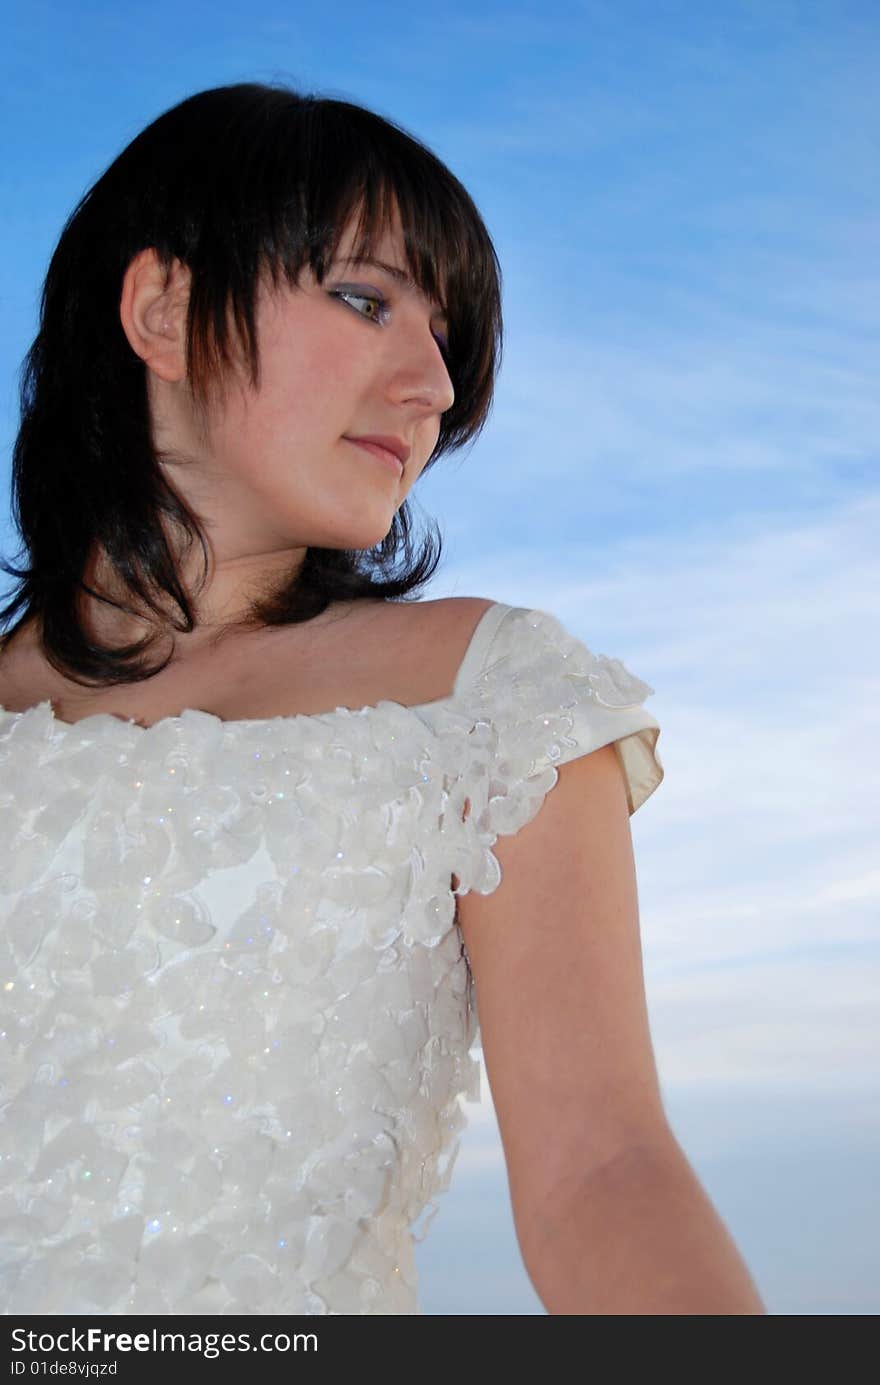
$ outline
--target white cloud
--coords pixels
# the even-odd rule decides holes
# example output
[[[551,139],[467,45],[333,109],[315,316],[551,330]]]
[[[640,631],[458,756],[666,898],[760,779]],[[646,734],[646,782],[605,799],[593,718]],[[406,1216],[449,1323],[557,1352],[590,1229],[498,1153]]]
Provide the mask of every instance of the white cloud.
[[[880,647],[876,637],[880,563],[876,548],[880,499],[865,495],[806,519],[761,518],[608,544],[608,562],[593,549],[590,565],[606,574],[595,580],[571,580],[586,565],[569,549],[543,548],[540,564],[504,547],[446,574],[445,588],[552,611],[595,652],[616,655],[657,690],[647,704],[660,721],[665,781],[633,821],[648,992],[656,1044],[665,1080],[673,1086],[862,1085],[880,1066],[880,873],[877,869],[877,784],[880,778]]]
[[[719,1092],[730,1086],[756,1091],[776,1088],[789,1094],[799,1090],[853,1092],[853,1110],[873,1085],[873,1127],[880,1133],[876,1099],[880,1070],[880,947],[873,956],[835,957],[831,949],[820,955],[788,956],[772,962],[752,962],[653,978],[650,983],[652,1029],[662,1081],[671,1088],[695,1086]]]

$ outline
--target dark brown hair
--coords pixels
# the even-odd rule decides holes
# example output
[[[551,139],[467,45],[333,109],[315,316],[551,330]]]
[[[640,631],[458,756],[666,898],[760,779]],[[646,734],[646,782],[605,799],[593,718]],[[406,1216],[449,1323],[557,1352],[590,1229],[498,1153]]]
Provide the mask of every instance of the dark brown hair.
[[[401,127],[358,105],[295,91],[284,84],[242,83],[198,92],[159,116],[130,143],[84,195],[63,227],[43,286],[38,333],[23,363],[20,388],[21,422],[12,457],[12,512],[28,566],[1,565],[19,587],[0,613],[0,624],[38,618],[46,656],[55,669],[81,683],[112,684],[148,679],[168,664],[138,662],[158,636],[116,649],[92,641],[80,618],[83,592],[138,616],[149,608],[167,631],[167,594],[182,614],[174,629],[193,631],[195,617],[161,518],[183,535],[183,553],[198,539],[208,568],[205,536],[198,520],[163,474],[152,441],[145,364],[127,342],[118,312],[127,265],[140,250],[153,245],[167,272],[176,258],[191,271],[186,346],[191,397],[201,408],[230,363],[229,318],[236,326],[255,389],[260,381],[254,303],[263,271],[294,284],[307,263],[321,283],[349,218],[360,207],[358,257],[369,256],[394,201],[399,209],[410,273],[424,293],[445,303],[449,320],[447,364],[455,392],[454,405],[442,415],[438,443],[426,467],[479,436],[491,407],[502,347],[501,272],[489,233],[470,195],[439,158]],[[369,550],[308,549],[300,570],[253,602],[242,626],[304,623],[333,602],[361,598],[399,599],[426,585],[439,563],[443,541],[428,534],[416,552],[406,500],[382,543]],[[97,551],[128,594],[142,603],[137,610],[93,589],[85,579]]]

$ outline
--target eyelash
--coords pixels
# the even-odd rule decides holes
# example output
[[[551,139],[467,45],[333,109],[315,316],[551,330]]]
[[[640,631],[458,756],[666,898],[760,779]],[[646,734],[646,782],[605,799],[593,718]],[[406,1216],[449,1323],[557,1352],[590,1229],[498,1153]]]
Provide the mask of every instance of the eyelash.
[[[378,293],[361,293],[354,290],[344,289],[331,290],[331,296],[344,300],[352,298],[377,304],[381,313],[387,312],[389,308],[388,300]],[[444,360],[448,360],[448,339],[441,334],[433,334]],[[366,317],[362,312],[358,314],[370,321],[378,322],[379,319]]]

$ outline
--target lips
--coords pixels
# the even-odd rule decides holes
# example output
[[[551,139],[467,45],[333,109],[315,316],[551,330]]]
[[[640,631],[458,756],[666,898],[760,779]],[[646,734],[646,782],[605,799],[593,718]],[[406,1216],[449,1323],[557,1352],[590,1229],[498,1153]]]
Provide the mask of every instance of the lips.
[[[400,458],[387,448],[371,440],[348,438],[344,440],[349,441],[381,462],[398,477],[402,476],[403,468],[403,463]]]
[[[405,441],[395,435],[359,435],[349,437],[349,440],[363,444],[372,444],[389,452],[399,460],[404,468],[410,456],[411,449]]]

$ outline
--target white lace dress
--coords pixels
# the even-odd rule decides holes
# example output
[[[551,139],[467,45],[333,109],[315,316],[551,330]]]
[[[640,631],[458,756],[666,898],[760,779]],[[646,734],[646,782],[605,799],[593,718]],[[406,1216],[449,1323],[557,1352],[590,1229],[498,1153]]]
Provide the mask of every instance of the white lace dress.
[[[475,630],[451,697],[409,709],[390,700],[362,709],[229,722],[193,709],[145,728],[105,712],[71,724],[57,720],[48,701],[20,713],[0,710],[0,1298],[3,1314],[421,1314],[413,1250],[449,1181],[465,1118],[458,1098],[480,1099],[476,998],[456,917],[456,893],[495,891],[502,877],[492,844],[529,823],[556,782],[558,765],[613,741],[624,769],[631,814],[663,780],[656,719],[641,704],[653,690],[613,658],[594,654],[550,613],[494,603]]]

